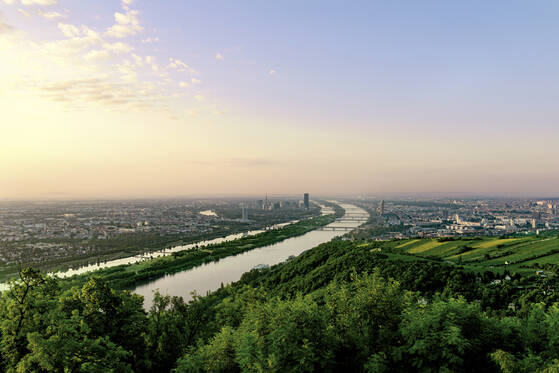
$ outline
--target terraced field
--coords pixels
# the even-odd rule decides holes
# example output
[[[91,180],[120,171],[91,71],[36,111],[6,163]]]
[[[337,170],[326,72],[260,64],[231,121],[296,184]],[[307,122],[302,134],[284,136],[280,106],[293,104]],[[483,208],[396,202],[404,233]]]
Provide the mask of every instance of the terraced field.
[[[546,237],[528,236],[527,237],[513,238],[479,237],[447,240],[441,239],[412,239],[387,242],[387,248],[391,253],[418,256],[424,258],[438,259],[475,266],[506,267],[512,270],[517,270],[537,264],[559,264],[559,236]]]

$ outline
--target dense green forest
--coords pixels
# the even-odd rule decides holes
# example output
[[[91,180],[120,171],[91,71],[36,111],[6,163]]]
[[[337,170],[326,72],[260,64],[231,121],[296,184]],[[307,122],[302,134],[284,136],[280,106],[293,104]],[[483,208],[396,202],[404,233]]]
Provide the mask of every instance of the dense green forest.
[[[402,244],[393,242],[356,242],[336,240],[321,245],[288,262],[263,270],[252,270],[236,283],[185,304],[181,298],[156,295],[152,309],[144,311],[141,296],[112,288],[103,276],[94,276],[82,285],[68,287],[68,282],[45,277],[33,269],[21,270],[21,279],[0,297],[1,364],[4,370],[10,372],[299,372],[395,372],[406,371],[429,372],[559,372],[559,301],[554,273],[544,277],[488,270],[476,272],[459,264],[384,250]]]

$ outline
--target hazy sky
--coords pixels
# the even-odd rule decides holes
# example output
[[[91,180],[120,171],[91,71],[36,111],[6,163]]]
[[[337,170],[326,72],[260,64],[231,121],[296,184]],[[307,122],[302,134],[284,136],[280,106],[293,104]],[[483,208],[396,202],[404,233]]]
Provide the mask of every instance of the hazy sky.
[[[307,1],[61,0],[0,0],[0,199],[110,197],[142,197],[239,194],[342,193],[372,194],[395,193],[443,193],[559,195],[559,1]]]

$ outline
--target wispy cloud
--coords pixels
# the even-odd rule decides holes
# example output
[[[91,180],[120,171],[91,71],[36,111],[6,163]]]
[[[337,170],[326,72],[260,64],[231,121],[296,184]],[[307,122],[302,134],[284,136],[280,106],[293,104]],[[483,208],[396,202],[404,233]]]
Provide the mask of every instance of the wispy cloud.
[[[90,51],[86,53],[83,57],[84,59],[89,60],[99,60],[106,59],[110,57],[110,53],[106,50],[90,50]]]
[[[122,42],[117,42],[115,43],[105,43],[103,44],[103,48],[112,52],[116,54],[127,53],[131,52],[134,48],[130,45]]]
[[[29,6],[31,5],[50,6],[58,4],[58,0],[21,0],[21,4]]]
[[[29,17],[31,16],[31,14],[25,10],[20,8],[21,9],[17,9],[18,12],[24,16]]]
[[[123,9],[128,10],[130,5],[132,5],[132,4],[134,0],[122,0],[122,1],[121,5]]]
[[[207,166],[216,166],[220,167],[224,166],[228,167],[249,168],[266,167],[278,163],[272,160],[263,158],[234,158],[230,159],[225,159],[212,161],[194,160],[186,162],[192,164],[197,164]]]
[[[62,81],[42,84],[38,84],[36,88],[42,96],[60,102],[71,102],[75,104],[91,104],[93,103],[107,105],[124,105],[132,107],[141,108],[159,104],[153,97],[156,97],[153,86],[145,85],[142,90],[133,89],[125,84],[119,84],[110,82],[103,79],[92,78],[90,79],[79,79]]]
[[[82,34],[79,28],[75,26],[70,24],[58,23],[58,29],[62,32],[64,36],[69,37],[76,37],[81,35]]]
[[[215,57],[217,60],[223,60],[224,58],[222,54],[221,53],[217,53]]]
[[[66,14],[60,13],[55,11],[47,12],[44,11],[40,9],[37,12],[38,15],[46,19],[53,19],[66,18],[69,16]]]
[[[179,59],[175,58],[169,58],[170,63],[166,66],[168,67],[166,68],[175,69],[180,72],[187,72],[191,74],[198,74],[198,72],[194,69],[189,66],[184,62]]]
[[[41,10],[39,6],[55,5],[55,0],[27,0],[26,5],[37,5],[26,13],[57,21],[52,27],[58,30],[58,37],[35,41],[26,39],[25,33],[12,33],[4,38],[3,48],[10,48],[8,55],[22,57],[10,59],[12,65],[3,64],[4,76],[9,78],[9,84],[23,93],[62,104],[69,110],[80,110],[88,105],[101,105],[113,110],[146,109],[162,111],[173,117],[172,110],[175,114],[192,115],[221,112],[214,101],[199,93],[187,94],[184,88],[194,84],[200,84],[199,72],[180,58],[161,55],[159,51],[150,49],[149,44],[160,40],[155,34],[143,40],[141,48],[136,44],[141,41],[131,37],[143,30],[140,21],[140,11],[129,9],[133,4],[133,0],[121,0],[121,10],[114,13],[115,24],[107,28],[101,29],[73,22],[70,11],[57,9]],[[13,28],[0,20],[0,34],[7,34]],[[17,4],[23,1],[0,0],[0,2]],[[159,64],[160,60],[168,60],[168,64]],[[26,61],[26,66],[20,65],[17,61]]]
[[[114,12],[115,24],[107,29],[105,33],[106,36],[116,38],[124,38],[130,36],[135,35],[143,30],[143,28],[140,24],[138,17],[139,13],[137,10],[128,10],[124,13]]]
[[[0,19],[0,34],[5,33],[12,31],[13,28],[9,25],[4,22]]]
[[[155,43],[160,41],[161,40],[157,37],[149,37],[147,38],[142,40],[142,43]]]
[[[272,160],[260,158],[239,158],[235,159],[231,159],[225,162],[231,166],[236,167],[266,167],[276,163],[272,161]]]

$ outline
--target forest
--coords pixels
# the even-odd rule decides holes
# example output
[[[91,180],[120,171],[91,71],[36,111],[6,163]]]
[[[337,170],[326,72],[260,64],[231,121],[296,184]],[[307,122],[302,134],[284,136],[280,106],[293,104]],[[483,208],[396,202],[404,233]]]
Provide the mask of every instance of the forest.
[[[196,296],[187,304],[180,298],[156,294],[153,306],[145,311],[141,296],[115,288],[101,275],[91,276],[85,283],[69,286],[68,281],[47,277],[32,268],[22,269],[18,280],[0,297],[0,353],[2,370],[8,372],[392,372],[559,372],[559,311],[557,281],[554,275],[544,277],[486,270],[477,272],[455,263],[382,250],[386,246],[398,246],[392,242],[372,241],[354,242],[341,239],[322,244],[292,260],[270,268],[248,272],[238,281],[206,296]]]

